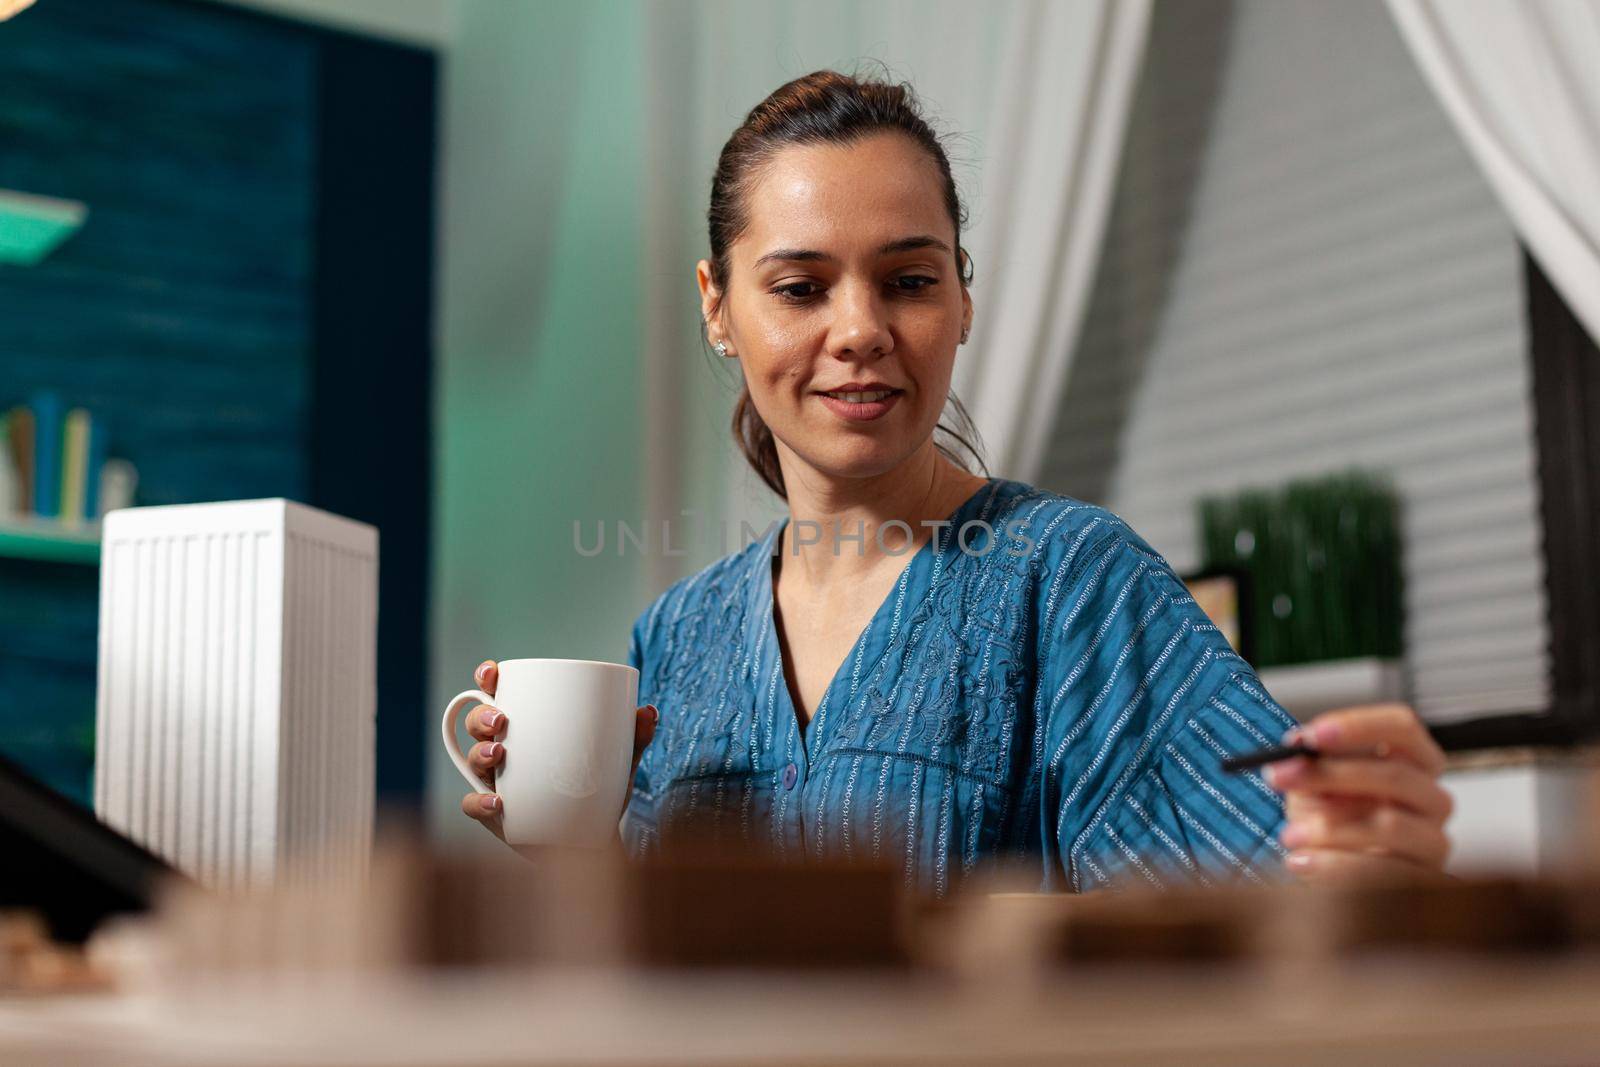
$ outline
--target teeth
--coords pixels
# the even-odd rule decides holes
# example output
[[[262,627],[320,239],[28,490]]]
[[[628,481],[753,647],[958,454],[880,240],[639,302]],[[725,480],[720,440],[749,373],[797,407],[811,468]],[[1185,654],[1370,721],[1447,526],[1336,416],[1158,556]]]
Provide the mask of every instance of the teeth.
[[[825,394],[838,399],[842,399],[850,403],[865,403],[883,400],[892,394],[892,389],[872,392],[832,392]]]

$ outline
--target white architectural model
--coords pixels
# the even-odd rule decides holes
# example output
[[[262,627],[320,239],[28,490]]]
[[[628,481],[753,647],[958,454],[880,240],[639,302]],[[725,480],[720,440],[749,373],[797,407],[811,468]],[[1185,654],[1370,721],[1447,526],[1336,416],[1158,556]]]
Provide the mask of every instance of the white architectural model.
[[[94,809],[102,820],[205,885],[221,888],[362,877],[367,868],[372,837],[375,767],[377,529],[282,499],[124,509],[108,514],[103,525]]]

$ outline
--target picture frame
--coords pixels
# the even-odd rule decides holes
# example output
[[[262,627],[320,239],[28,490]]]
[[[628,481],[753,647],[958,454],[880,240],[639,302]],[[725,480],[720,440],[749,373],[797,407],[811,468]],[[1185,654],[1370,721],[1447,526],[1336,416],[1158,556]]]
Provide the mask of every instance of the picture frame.
[[[1254,665],[1254,635],[1250,573],[1240,568],[1213,566],[1179,576],[1196,603],[1242,658]]]

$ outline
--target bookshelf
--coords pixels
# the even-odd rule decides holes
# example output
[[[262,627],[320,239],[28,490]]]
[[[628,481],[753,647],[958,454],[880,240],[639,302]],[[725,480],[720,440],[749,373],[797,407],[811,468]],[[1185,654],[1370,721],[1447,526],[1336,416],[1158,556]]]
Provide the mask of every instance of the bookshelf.
[[[42,3],[4,27],[0,59],[0,189],[36,190],[91,205],[82,228],[33,267],[0,266],[0,409],[35,405],[40,393],[55,393],[66,411],[81,407],[105,428],[105,452],[136,467],[135,506],[285,497],[378,525],[385,533],[380,579],[379,706],[402,707],[426,690],[432,393],[431,304],[436,54],[426,50],[193,0],[124,0],[114,5]],[[86,807],[92,795],[101,547],[95,527],[42,526],[0,508],[0,752]],[[377,737],[378,791],[398,805],[420,804],[427,738],[402,716],[385,716]],[[367,353],[382,350],[390,373],[374,384]],[[217,227],[218,219],[252,219],[249,226]],[[351,417],[374,430],[351,437]],[[95,150],[62,153],[63,139]],[[138,48],[128,48],[129,24],[138,25]],[[370,250],[381,236],[386,255],[375,261]]]
[[[98,565],[100,554],[100,526],[98,522],[71,524],[23,516],[0,517],[0,558]]]
[[[37,264],[82,226],[87,215],[87,206],[82,202],[35,195],[8,189],[0,189],[0,263],[30,266]]]

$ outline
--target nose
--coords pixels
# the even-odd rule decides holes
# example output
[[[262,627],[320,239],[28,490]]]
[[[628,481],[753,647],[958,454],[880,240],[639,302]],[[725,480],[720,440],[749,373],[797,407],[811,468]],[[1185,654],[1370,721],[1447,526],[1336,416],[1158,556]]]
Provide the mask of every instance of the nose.
[[[839,359],[854,359],[875,358],[892,350],[894,342],[883,303],[871,285],[849,285],[836,288],[834,305],[838,310],[830,338],[831,355]]]

